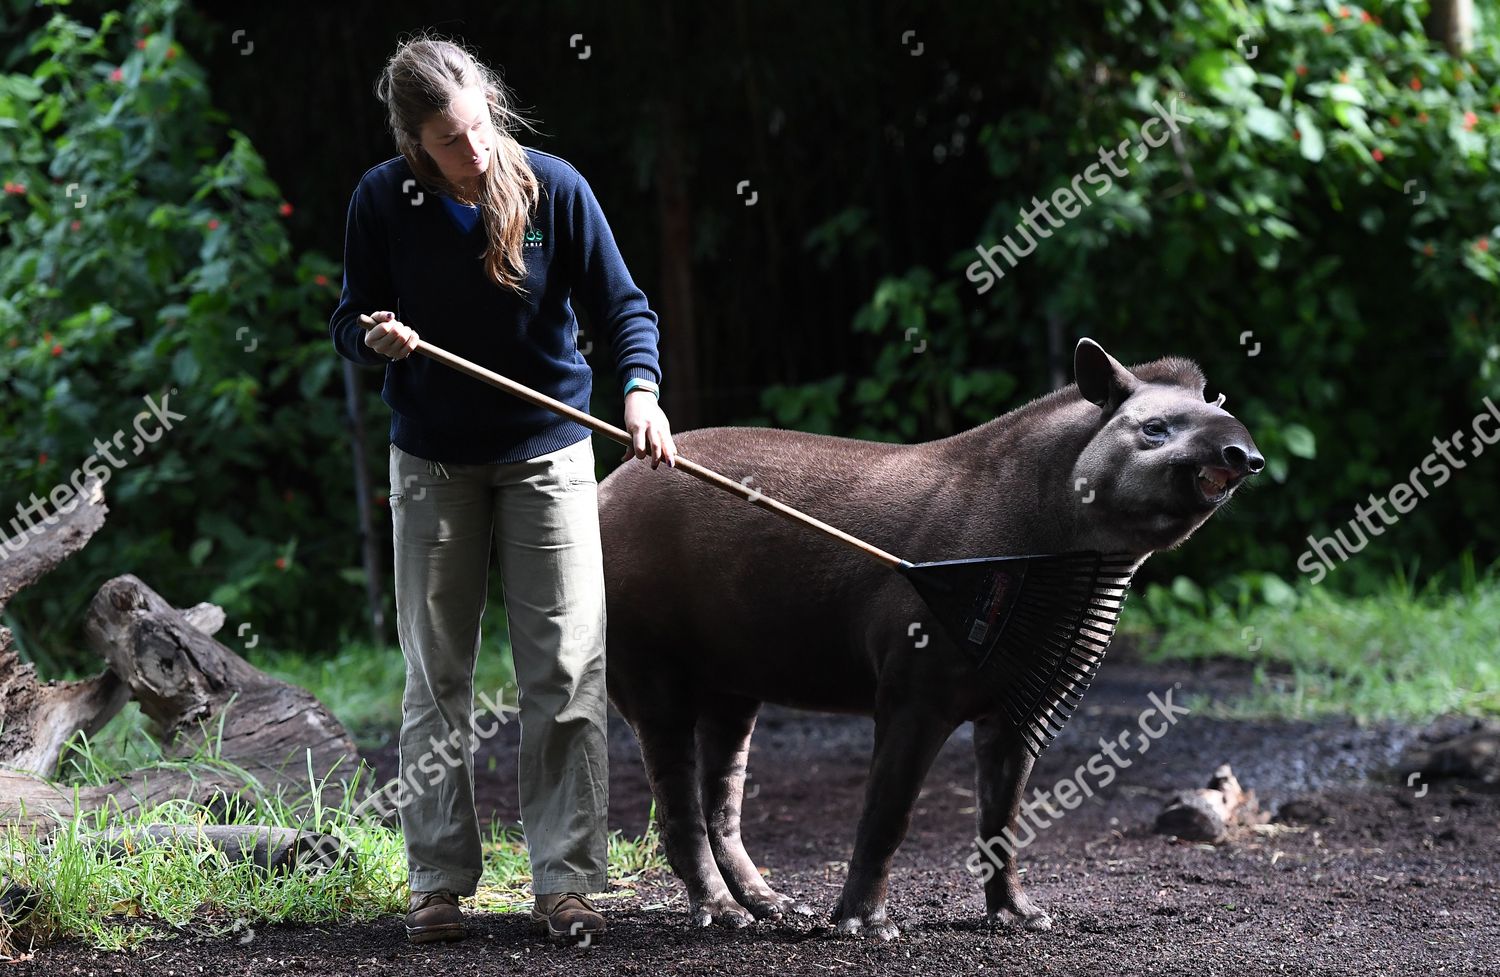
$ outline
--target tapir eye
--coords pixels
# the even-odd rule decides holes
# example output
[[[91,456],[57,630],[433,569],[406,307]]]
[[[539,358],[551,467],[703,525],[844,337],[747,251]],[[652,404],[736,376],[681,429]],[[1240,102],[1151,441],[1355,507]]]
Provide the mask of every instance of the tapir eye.
[[[1155,440],[1165,440],[1169,434],[1169,429],[1165,421],[1158,419],[1152,419],[1143,424],[1141,430],[1144,435],[1149,438]]]

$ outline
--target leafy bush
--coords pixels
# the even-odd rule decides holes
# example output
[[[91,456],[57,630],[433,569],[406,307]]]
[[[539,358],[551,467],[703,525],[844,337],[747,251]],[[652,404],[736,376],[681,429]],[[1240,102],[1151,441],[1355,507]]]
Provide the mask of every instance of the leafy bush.
[[[1,531],[30,491],[44,497],[99,451],[94,441],[126,432],[105,489],[111,513],[105,528],[75,560],[29,593],[12,620],[35,658],[68,644],[86,602],[104,578],[133,571],[181,607],[207,598],[224,606],[231,622],[249,622],[271,644],[311,646],[328,642],[363,614],[362,572],[358,568],[339,360],[326,337],[326,319],[337,299],[339,266],[319,254],[292,255],[282,223],[293,209],[245,135],[213,108],[201,71],[175,34],[177,0],[148,0],[105,15],[95,29],[56,12],[27,46],[26,71],[0,75],[0,167],[7,191],[0,198],[0,236],[7,258],[0,270],[0,436],[10,448],[0,460],[0,482],[6,486]],[[133,422],[149,398],[184,418],[157,441],[131,451]],[[369,394],[373,449],[383,444],[382,406]]]
[[[1099,24],[1079,21],[1056,53],[1040,105],[1020,105],[982,124],[980,138],[996,188],[975,245],[989,248],[1015,229],[1034,196],[1046,199],[1123,140],[1139,143],[1142,124],[1174,101],[1190,118],[1166,144],[1123,162],[1128,173],[1043,241],[988,288],[969,276],[977,251],[965,250],[943,268],[917,267],[881,283],[852,326],[880,340],[865,374],[766,392],[762,405],[776,423],[898,441],[940,437],[988,419],[1047,389],[1046,323],[1057,319],[1069,339],[1090,334],[1128,364],[1172,353],[1194,357],[1252,432],[1268,460],[1268,477],[1183,550],[1148,563],[1145,575],[1185,575],[1230,595],[1243,585],[1230,571],[1291,578],[1306,537],[1344,524],[1370,492],[1383,493],[1429,454],[1432,439],[1465,426],[1500,389],[1500,181],[1500,44],[1495,3],[1481,3],[1473,53],[1455,60],[1427,39],[1421,25],[1424,3],[1235,3],[1213,0],[1176,6],[1131,0],[1109,5]],[[1495,465],[1479,458],[1333,578],[1346,585],[1376,587],[1394,564],[1440,568],[1471,545],[1486,563],[1500,551],[1500,527],[1491,516]],[[808,236],[809,250],[825,250],[862,232],[846,213]]]

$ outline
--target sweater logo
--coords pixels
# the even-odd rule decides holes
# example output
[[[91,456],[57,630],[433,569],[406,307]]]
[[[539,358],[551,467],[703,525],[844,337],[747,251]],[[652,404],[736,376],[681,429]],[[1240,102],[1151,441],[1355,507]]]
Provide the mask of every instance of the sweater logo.
[[[544,241],[544,232],[537,229],[528,229],[524,237],[523,247],[530,248],[539,248],[543,247]]]

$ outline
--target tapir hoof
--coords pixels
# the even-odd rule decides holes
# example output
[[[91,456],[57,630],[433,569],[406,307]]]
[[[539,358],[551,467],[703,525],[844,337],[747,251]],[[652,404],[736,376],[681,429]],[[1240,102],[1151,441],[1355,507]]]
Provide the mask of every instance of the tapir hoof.
[[[839,936],[852,937],[861,935],[878,938],[885,942],[893,940],[900,936],[900,929],[888,919],[883,909],[864,915],[853,915],[838,917],[839,910],[835,909],[832,915],[835,919],[834,929]]]
[[[731,897],[726,895],[720,898],[709,900],[690,907],[691,924],[696,927],[707,927],[714,924],[734,929],[743,928],[754,923],[754,917],[743,908]]]
[[[1031,904],[1024,912],[1003,908],[989,915],[992,924],[1004,926],[1017,921],[1026,931],[1039,932],[1051,931],[1053,924],[1053,919],[1049,914]]]
[[[814,916],[814,911],[809,905],[794,898],[768,889],[764,894],[749,899],[742,904],[759,920],[781,920],[790,915],[809,917]]]

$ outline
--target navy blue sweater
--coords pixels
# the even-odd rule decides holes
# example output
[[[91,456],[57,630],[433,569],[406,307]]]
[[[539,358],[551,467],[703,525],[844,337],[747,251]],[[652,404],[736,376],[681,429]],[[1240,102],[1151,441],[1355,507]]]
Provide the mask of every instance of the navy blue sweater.
[[[403,155],[379,164],[362,175],[349,205],[342,297],[329,322],[337,353],[357,364],[386,367],[382,398],[393,409],[390,440],[403,450],[424,459],[461,464],[515,462],[573,445],[591,434],[586,426],[516,397],[419,354],[392,361],[367,348],[358,315],[387,309],[433,344],[587,412],[592,388],[592,370],[577,346],[577,324],[571,299],[583,301],[593,327],[612,350],[622,382],[636,376],[660,383],[657,317],[628,272],[598,201],[580,173],[562,158],[528,148],[526,155],[543,191],[524,246],[527,295],[523,296],[484,277],[482,257],[486,239],[482,223],[462,222],[453,201],[423,190]]]

